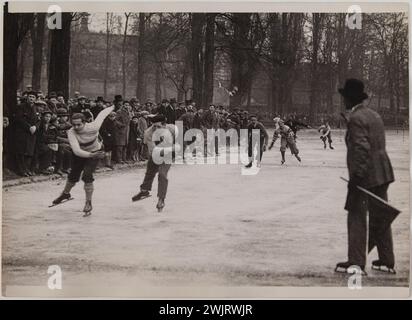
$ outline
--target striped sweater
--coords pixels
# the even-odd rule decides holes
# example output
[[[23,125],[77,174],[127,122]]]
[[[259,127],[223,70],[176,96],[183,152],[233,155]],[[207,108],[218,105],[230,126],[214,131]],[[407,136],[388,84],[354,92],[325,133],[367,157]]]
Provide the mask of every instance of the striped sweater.
[[[67,133],[69,142],[72,149],[75,155],[82,158],[91,158],[91,153],[101,149],[102,145],[98,138],[100,128],[105,118],[114,110],[114,105],[101,111],[93,122],[86,123],[83,129],[79,132],[75,131],[72,127]]]

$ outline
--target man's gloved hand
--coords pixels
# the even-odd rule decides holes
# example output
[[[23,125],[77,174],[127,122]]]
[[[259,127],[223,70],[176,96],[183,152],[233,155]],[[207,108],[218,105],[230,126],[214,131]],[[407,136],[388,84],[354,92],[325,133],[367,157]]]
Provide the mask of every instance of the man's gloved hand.
[[[270,150],[273,148],[274,142],[272,142],[269,146],[268,150],[269,149]]]
[[[95,151],[97,152],[92,152],[91,154],[91,158],[96,159],[104,159],[105,157],[105,152],[103,151]]]

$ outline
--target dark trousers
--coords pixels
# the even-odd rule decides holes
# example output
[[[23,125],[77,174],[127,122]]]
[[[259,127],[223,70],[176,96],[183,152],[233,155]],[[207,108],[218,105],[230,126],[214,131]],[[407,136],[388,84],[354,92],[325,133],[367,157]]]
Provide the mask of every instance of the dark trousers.
[[[38,154],[39,170],[42,171],[47,169],[52,165],[53,157],[53,151],[46,145],[40,145],[38,148]]]
[[[172,164],[167,164],[163,163],[159,165],[154,162],[150,156],[148,160],[144,180],[140,187],[142,191],[143,190],[150,191],[152,188],[152,186],[156,173],[158,173],[158,191],[157,196],[160,198],[165,199],[167,191],[168,184],[168,180],[167,175],[170,168]]]
[[[249,138],[248,143],[248,153],[249,161],[253,161],[254,151],[254,150],[258,143],[258,139],[254,140]],[[262,136],[260,139],[259,153],[257,157],[256,158],[257,161],[261,161],[263,154],[264,139]]]
[[[93,183],[94,179],[93,175],[98,163],[99,159],[86,158],[82,158],[77,156],[73,154],[71,162],[72,165],[71,170],[68,176],[68,181],[72,183],[77,183],[80,179],[81,174],[82,176],[82,180],[86,183]]]
[[[349,191],[345,208],[348,210],[348,217],[347,221],[348,233],[348,260],[355,265],[366,266],[367,246],[367,212],[369,212],[369,242],[372,238],[376,244],[378,252],[379,260],[385,264],[394,266],[395,261],[393,247],[392,232],[390,226],[385,230],[381,229],[385,222],[384,221],[385,213],[379,205],[374,201],[368,200],[368,196],[360,191]],[[387,196],[388,184],[368,189],[373,193],[387,201]]]
[[[127,151],[127,147],[125,146],[121,146],[117,145],[116,148],[116,157],[115,157],[117,162],[119,162],[126,161]]]
[[[30,161],[31,163],[31,157],[29,158],[30,160],[27,159],[28,157],[21,153],[19,153],[15,155],[16,163],[16,170],[19,175],[22,175],[28,172],[29,170],[29,166],[28,165]]]

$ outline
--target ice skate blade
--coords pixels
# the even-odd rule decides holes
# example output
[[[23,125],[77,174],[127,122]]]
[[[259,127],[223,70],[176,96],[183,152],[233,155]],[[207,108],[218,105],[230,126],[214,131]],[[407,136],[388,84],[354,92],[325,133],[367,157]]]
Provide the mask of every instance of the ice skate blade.
[[[66,202],[70,201],[74,199],[72,196],[71,198],[64,200],[61,202],[57,204],[53,204],[48,206],[49,208],[60,205]]]
[[[395,275],[396,273],[395,269],[387,267],[388,266],[373,266],[373,264],[371,269],[374,270],[379,271],[384,273],[393,274]]]
[[[357,272],[349,272],[349,270],[350,268],[337,267],[336,266],[334,271],[337,273],[352,275],[356,273]],[[362,270],[361,273],[361,275],[366,276],[367,276],[367,275],[366,271]]]
[[[87,217],[91,215],[91,211],[87,211],[89,212],[84,212],[83,216],[81,217]]]
[[[132,198],[132,202],[135,202],[143,200],[152,196],[153,195],[147,195],[149,196],[145,196],[138,199],[133,198],[135,197]]]

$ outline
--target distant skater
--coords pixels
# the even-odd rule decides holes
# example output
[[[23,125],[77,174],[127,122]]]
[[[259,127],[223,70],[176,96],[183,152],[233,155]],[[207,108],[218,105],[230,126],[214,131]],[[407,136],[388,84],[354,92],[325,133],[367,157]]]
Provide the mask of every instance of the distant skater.
[[[329,147],[329,148],[333,150],[334,148],[332,145],[331,128],[328,121],[326,121],[319,127],[318,132],[322,133],[321,134],[320,138],[323,142],[324,144],[324,149],[326,149],[327,148],[326,141],[328,141]]]

